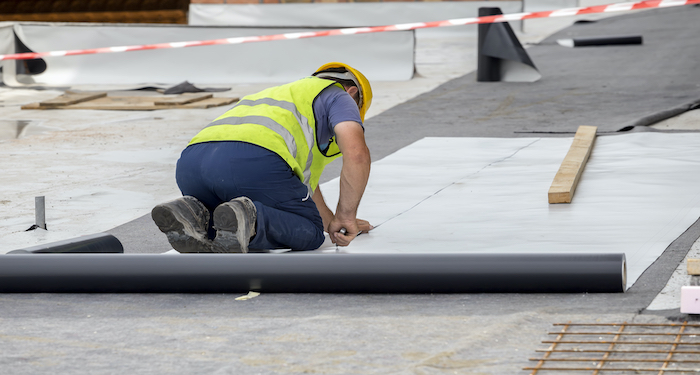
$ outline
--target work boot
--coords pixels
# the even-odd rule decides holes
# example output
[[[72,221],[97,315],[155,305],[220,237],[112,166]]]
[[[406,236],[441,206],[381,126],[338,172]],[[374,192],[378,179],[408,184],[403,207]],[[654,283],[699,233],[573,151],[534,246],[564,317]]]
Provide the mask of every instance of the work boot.
[[[214,252],[239,253],[247,253],[250,240],[255,234],[255,228],[257,217],[257,212],[254,204],[248,197],[239,197],[227,202],[223,203],[216,208],[213,215],[214,227],[217,231],[214,241]]]
[[[207,230],[209,223],[210,214],[207,208],[198,200],[191,196],[184,196],[172,201],[155,206],[151,213],[152,218],[161,231],[166,234],[169,242],[175,250],[181,253],[213,253],[213,242],[207,238]]]

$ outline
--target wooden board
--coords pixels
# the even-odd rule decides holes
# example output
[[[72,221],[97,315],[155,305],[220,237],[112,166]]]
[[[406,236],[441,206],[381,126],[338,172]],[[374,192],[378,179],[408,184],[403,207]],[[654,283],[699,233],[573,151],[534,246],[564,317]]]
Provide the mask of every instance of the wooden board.
[[[700,275],[700,259],[692,259],[692,258],[687,260],[687,271],[688,275]]]
[[[100,98],[107,96],[107,93],[103,92],[97,93],[78,93],[66,92],[66,93],[56,98],[38,103],[41,107],[54,108],[69,105],[75,104]]]
[[[174,97],[170,97],[158,99],[153,103],[156,105],[178,105],[190,103],[206,99],[213,97],[213,94],[199,93],[186,93]]]
[[[597,129],[597,126],[580,126],[577,131],[572,144],[557,173],[548,192],[548,200],[550,204],[555,203],[570,203],[586,163],[592,151]]]
[[[231,104],[237,102],[240,98],[227,98],[211,97],[213,98],[206,99],[199,101],[178,106],[173,106],[176,108],[184,108],[203,109],[225,105]]]
[[[178,96],[165,98],[161,96],[103,96],[95,99],[79,102],[72,104],[56,106],[57,105],[50,106],[42,105],[48,101],[38,103],[32,103],[20,107],[25,110],[34,109],[68,109],[111,110],[148,110],[171,109],[203,109],[231,104],[239,100],[238,98],[218,97],[214,97],[210,94],[205,94],[191,95],[183,94]],[[169,102],[164,99],[173,100]],[[50,100],[55,101],[60,98]],[[165,104],[156,104],[156,102],[161,103]],[[196,98],[193,102],[192,98]]]

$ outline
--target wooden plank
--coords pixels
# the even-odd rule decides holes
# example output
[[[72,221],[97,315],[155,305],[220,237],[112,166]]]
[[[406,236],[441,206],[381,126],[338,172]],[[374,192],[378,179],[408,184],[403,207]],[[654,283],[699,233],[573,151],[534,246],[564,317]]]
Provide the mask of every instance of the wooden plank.
[[[39,105],[42,107],[48,107],[52,108],[70,105],[95,99],[96,99],[108,96],[106,92],[94,93],[78,93],[66,92],[66,93],[56,98],[40,102]]]
[[[550,187],[548,194],[548,200],[550,204],[555,203],[570,203],[586,163],[592,151],[597,129],[597,126],[580,126],[577,131],[571,146],[558,171]]]
[[[140,96],[112,96],[110,97],[101,98],[86,102],[78,103],[64,109],[101,110],[143,110],[166,109],[170,106],[155,106],[154,102],[161,99],[160,97]]]
[[[170,97],[158,99],[153,103],[156,105],[179,105],[186,104],[211,98],[213,97],[213,94],[201,93],[191,93],[189,94],[182,94],[174,97]]]
[[[39,102],[35,102],[37,103],[31,103],[24,105],[21,106],[22,111],[23,110],[40,109],[50,109],[41,107]]]
[[[103,97],[87,101],[65,106],[47,107],[40,106],[39,103],[33,103],[23,106],[22,109],[66,109],[99,110],[149,110],[172,109],[203,109],[231,104],[239,100],[239,98],[219,97],[212,97],[185,104],[157,105],[154,102],[162,100],[162,97],[144,96],[112,96],[108,97]]]
[[[690,258],[687,261],[687,271],[688,275],[700,275],[700,259],[696,259]]]
[[[220,106],[231,104],[239,101],[239,98],[233,97],[235,98],[216,97],[211,98],[196,102],[186,104],[181,106],[182,107],[186,108],[203,109]]]

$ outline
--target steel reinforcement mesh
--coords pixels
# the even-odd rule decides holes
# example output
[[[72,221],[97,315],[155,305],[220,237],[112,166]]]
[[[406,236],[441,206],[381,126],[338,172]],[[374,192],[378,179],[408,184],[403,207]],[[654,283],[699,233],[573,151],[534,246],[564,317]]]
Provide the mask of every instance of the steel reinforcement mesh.
[[[548,348],[536,350],[541,356],[530,359],[535,365],[523,369],[532,371],[530,375],[541,374],[601,374],[605,373],[626,374],[700,374],[700,324],[684,323],[654,324],[628,323],[563,323],[553,325],[561,329],[557,332],[547,332],[551,339],[543,340],[542,344],[548,344]]]

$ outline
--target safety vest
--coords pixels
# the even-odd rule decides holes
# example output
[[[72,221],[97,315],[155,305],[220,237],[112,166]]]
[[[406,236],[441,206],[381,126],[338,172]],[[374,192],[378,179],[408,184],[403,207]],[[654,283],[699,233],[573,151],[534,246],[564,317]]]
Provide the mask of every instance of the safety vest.
[[[201,131],[190,141],[189,145],[206,142],[219,141],[242,141],[260,146],[276,153],[284,159],[300,179],[309,189],[311,195],[316,188],[322,172],[326,165],[341,155],[334,137],[330,139],[329,146],[326,150],[319,150],[316,132],[316,121],[313,109],[313,104],[317,96],[326,88],[334,84],[343,86],[330,80],[313,77],[308,77],[291,83],[267,89],[255,94],[245,96],[232,108],[216,119]]]

